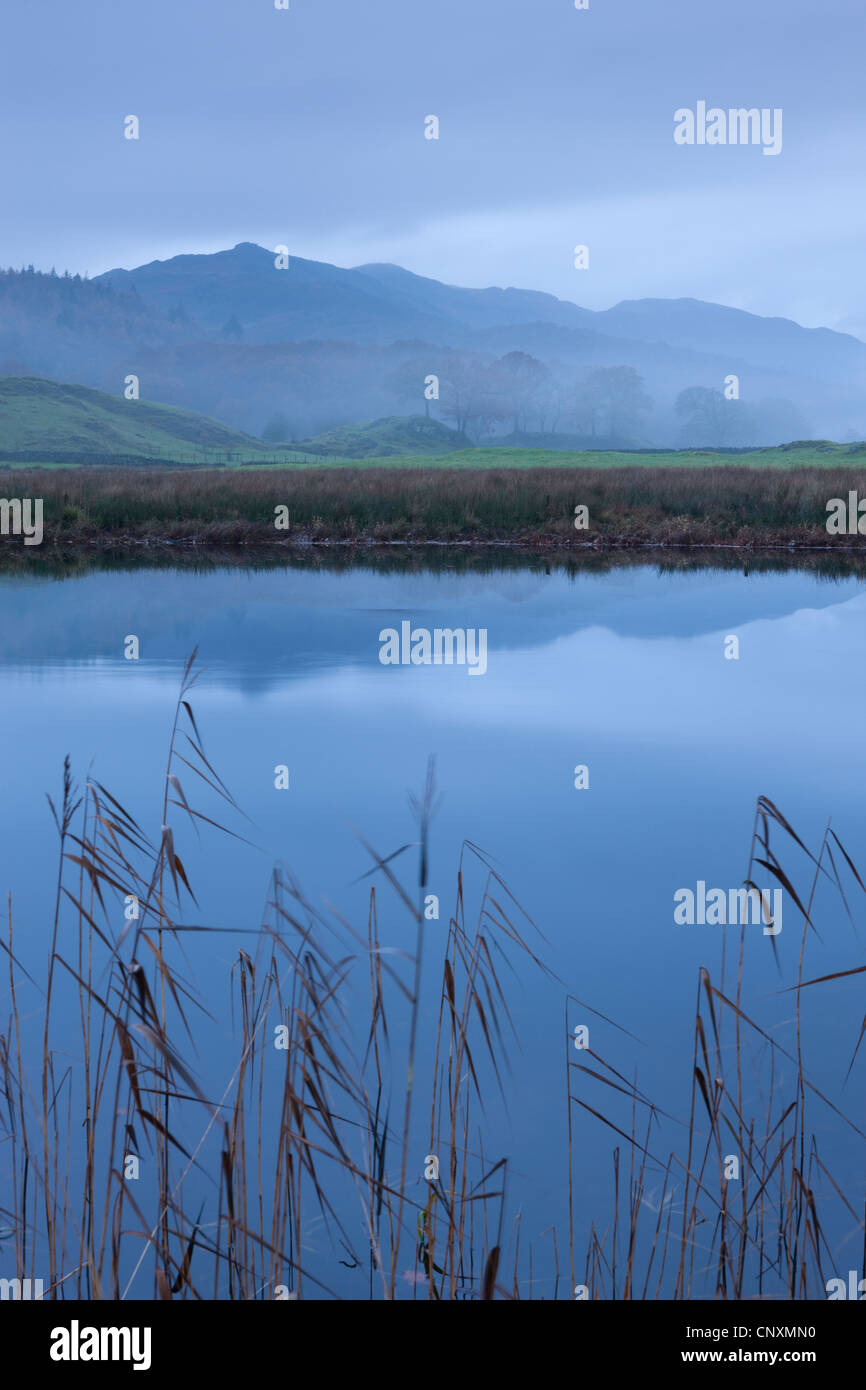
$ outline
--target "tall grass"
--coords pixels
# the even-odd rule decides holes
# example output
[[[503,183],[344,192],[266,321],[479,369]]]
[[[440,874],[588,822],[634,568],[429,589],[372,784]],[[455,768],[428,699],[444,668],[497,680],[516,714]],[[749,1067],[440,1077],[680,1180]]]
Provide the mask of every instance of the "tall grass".
[[[239,808],[208,757],[190,700],[197,676],[194,653],[185,669],[171,727],[157,832],[151,836],[109,790],[91,778],[78,793],[67,759],[59,804],[51,804],[60,849],[45,982],[26,972],[16,938],[16,905],[7,905],[8,1020],[0,1037],[0,1164],[8,1182],[1,1202],[19,1278],[44,1277],[54,1298],[262,1299],[341,1296],[339,1266],[362,1270],[369,1299],[534,1297],[537,1252],[520,1253],[519,1225],[509,1224],[513,1183],[506,1156],[485,1151],[484,1126],[492,1105],[505,1102],[511,1022],[503,971],[547,970],[536,950],[538,933],[484,853],[467,841],[456,867],[454,905],[445,934],[428,943],[425,910],[436,787],[432,762],[415,812],[416,837],[388,855],[363,842],[371,863],[361,925],[312,903],[284,868],[275,867],[260,926],[227,933],[249,938],[230,964],[234,1057],[222,1088],[208,1095],[196,1079],[196,1041],[208,1012],[187,975],[185,944],[221,942],[219,930],[187,920],[197,901],[177,844],[183,822],[205,833],[240,838]],[[759,799],[747,883],[760,865],[784,887],[801,914],[802,938],[796,986],[796,1047],[787,1050],[744,1011],[744,935],[733,967],[724,960],[717,985],[701,970],[695,1016],[691,1091],[683,1138],[667,1153],[656,1150],[664,1112],[600,1052],[574,1060],[565,1001],[569,1230],[552,1232],[545,1259],[560,1277],[560,1250],[569,1249],[570,1283],[591,1298],[695,1297],[709,1269],[716,1297],[821,1297],[829,1252],[814,1190],[821,1175],[863,1239],[863,1203],[834,1183],[810,1119],[817,1107],[862,1146],[865,1134],[810,1081],[799,1009],[803,991],[825,981],[807,979],[803,963],[818,884],[865,889],[853,862],[830,828],[813,855],[771,801]],[[581,1268],[574,1216],[575,1136],[585,1124],[615,1133],[613,1216],[591,1226]],[[776,852],[773,834],[782,834],[809,865],[808,889],[798,892]],[[743,1072],[757,1038],[770,1089],[757,1109]],[[382,915],[402,913],[413,935],[397,949],[382,939]],[[422,990],[434,989],[433,1045],[419,1049]],[[312,1230],[327,1234],[330,1264],[308,1254]],[[731,1185],[723,1173],[729,1151],[741,1156],[741,1182]],[[647,1201],[652,1172],[662,1175],[658,1203]],[[77,1007],[73,1037],[64,1021],[71,998]],[[356,1026],[359,989],[367,1001],[363,1028]],[[783,1086],[775,1071],[782,1056],[790,1068]],[[583,1096],[600,1087],[608,1103]]]
[[[760,865],[778,883],[799,915],[801,932],[796,978],[793,1045],[786,1047],[743,1008],[746,926],[740,929],[736,961],[728,964],[724,948],[719,982],[701,967],[697,992],[686,1142],[666,1153],[656,1143],[662,1112],[630,1081],[593,1053],[589,1063],[569,1062],[569,1104],[596,1118],[623,1142],[614,1149],[614,1217],[605,1233],[592,1229],[581,1276],[590,1298],[657,1298],[667,1286],[675,1299],[699,1298],[708,1276],[715,1298],[826,1298],[826,1277],[838,1275],[819,1211],[816,1188],[821,1183],[836,1208],[834,1216],[850,1222],[851,1258],[866,1278],[864,1194],[846,1193],[830,1172],[818,1135],[830,1132],[862,1156],[866,1132],[809,1078],[801,1004],[804,989],[861,974],[866,967],[858,966],[814,979],[804,978],[807,937],[817,932],[814,911],[818,887],[829,884],[851,918],[847,895],[866,889],[853,861],[829,824],[815,855],[768,797],[759,797],[745,886]],[[582,1098],[589,1080],[612,1089],[627,1098],[632,1119],[627,1131]],[[771,843],[773,830],[803,857],[807,889],[798,891]],[[865,1016],[846,1069],[849,1075],[866,1029]],[[653,1171],[658,1201],[647,1200],[649,1171]],[[733,1156],[740,1166],[735,1182],[725,1166]],[[623,1180],[623,1144],[629,1162],[628,1182]]]
[[[258,544],[291,541],[418,541],[549,540],[563,545],[661,543],[672,545],[808,544],[834,548],[863,548],[862,537],[826,533],[827,502],[862,487],[863,470],[856,467],[759,469],[731,465],[700,468],[665,467],[477,469],[421,468],[311,468],[252,470],[247,472],[98,469],[11,470],[2,475],[5,496],[43,498],[46,544],[140,539]],[[589,507],[589,529],[575,531],[574,514],[577,505]],[[289,529],[275,529],[275,507],[289,507]],[[24,542],[7,536],[4,549]]]

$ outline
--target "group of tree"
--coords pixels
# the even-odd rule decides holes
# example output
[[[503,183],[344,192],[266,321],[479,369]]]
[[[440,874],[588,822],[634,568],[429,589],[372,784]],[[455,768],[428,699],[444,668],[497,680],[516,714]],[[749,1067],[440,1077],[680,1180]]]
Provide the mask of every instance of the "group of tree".
[[[419,403],[423,395],[426,414],[438,414],[457,430],[477,439],[497,433],[516,439],[532,433],[558,433],[563,427],[588,438],[629,438],[640,432],[646,415],[653,409],[653,401],[644,389],[644,382],[632,366],[601,367],[578,376],[553,370],[545,363],[525,352],[512,351],[490,363],[473,353],[456,352],[434,361],[408,360],[390,377],[389,386],[403,403]]]
[[[693,386],[681,391],[676,399],[674,409],[680,428],[679,444],[694,447],[729,447],[781,442],[810,437],[810,423],[790,400],[766,398],[746,401],[729,398],[720,390],[701,386]]]

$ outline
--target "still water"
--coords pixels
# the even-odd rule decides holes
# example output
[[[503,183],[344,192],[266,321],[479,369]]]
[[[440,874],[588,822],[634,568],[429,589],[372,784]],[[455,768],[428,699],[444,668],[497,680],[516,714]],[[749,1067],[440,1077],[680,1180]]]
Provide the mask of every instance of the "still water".
[[[506,986],[515,1030],[503,1103],[492,1103],[485,1118],[484,1151],[509,1157],[509,1222],[520,1217],[521,1241],[536,1244],[535,1275],[551,1289],[540,1233],[555,1225],[567,1246],[565,1055],[579,1064],[570,1033],[586,1022],[593,1046],[671,1115],[672,1130],[657,1146],[666,1155],[688,1117],[698,969],[704,964],[720,985],[722,926],[677,923],[673,897],[680,889],[737,889],[746,875],[757,797],[768,796],[816,852],[829,820],[861,872],[865,863],[862,732],[866,668],[866,585],[861,578],[698,568],[667,573],[643,564],[596,572],[492,563],[486,568],[243,568],[236,565],[7,574],[0,578],[0,698],[3,764],[1,900],[11,897],[20,962],[36,979],[44,972],[55,890],[56,842],[45,792],[57,797],[65,754],[79,783],[93,775],[155,836],[161,820],[167,746],[183,664],[195,646],[201,672],[191,698],[208,757],[249,820],[231,814],[226,822],[252,844],[178,826],[178,847],[199,903],[189,920],[229,929],[203,946],[187,946],[191,974],[215,1021],[194,1061],[201,1084],[219,1091],[233,1057],[228,977],[232,961],[261,920],[273,863],[284,863],[313,902],[327,901],[365,931],[370,864],[359,833],[383,856],[418,837],[407,794],[421,792],[429,755],[435,755],[439,801],[432,827],[428,892],[440,900],[440,918],[429,922],[421,1040],[438,1006],[437,942],[454,908],[458,857],[464,840],[481,847],[545,939],[525,930],[552,975],[525,964]],[[864,1013],[856,977],[804,999],[810,1077],[857,1121],[862,1122],[863,1056],[845,1079]],[[792,1045],[792,995],[803,922],[788,897],[772,943],[760,924],[748,926],[743,1004],[785,1046]],[[575,1238],[582,1259],[591,1222],[603,1228],[611,1209],[613,1133],[575,1108]],[[866,901],[856,887],[849,893],[850,921],[838,895],[819,888],[805,978],[862,965]],[[459,629],[486,634],[485,666],[382,663],[383,632]],[[812,1123],[853,1208],[862,1210],[862,1151],[817,1108]],[[382,942],[411,951],[411,928],[383,883],[378,890]],[[827,1230],[841,1274],[850,1267],[850,1221],[830,1215]],[[808,865],[781,836],[772,842],[796,886],[809,891]],[[604,1090],[586,1077],[572,1088],[601,1110]],[[333,1267],[326,1240],[311,1235],[311,1258]],[[210,815],[217,804],[200,800],[190,775],[183,790]],[[352,1297],[351,1275],[340,1269],[341,1291]],[[759,888],[779,883],[758,867]],[[729,936],[728,989],[737,936]],[[134,635],[140,659],[124,659]],[[616,1121],[629,1128],[628,1104]],[[0,1011],[10,1008],[4,980]]]

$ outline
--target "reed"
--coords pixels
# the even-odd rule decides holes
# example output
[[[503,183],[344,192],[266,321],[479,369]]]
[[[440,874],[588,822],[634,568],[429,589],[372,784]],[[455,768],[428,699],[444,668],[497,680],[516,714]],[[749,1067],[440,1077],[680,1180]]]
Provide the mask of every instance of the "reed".
[[[363,843],[371,861],[360,926],[312,902],[282,865],[274,868],[260,926],[229,934],[245,939],[229,968],[234,1056],[222,1087],[208,1095],[196,1078],[195,1048],[210,1013],[187,973],[185,945],[220,939],[218,929],[189,920],[197,901],[178,848],[182,825],[241,840],[240,810],[208,756],[190,699],[198,676],[194,652],[184,671],[169,738],[158,833],[150,835],[112,793],[92,778],[79,793],[66,759],[59,805],[51,804],[60,852],[45,981],[34,980],[19,959],[11,900],[7,912],[8,1021],[0,1039],[0,1158],[5,1176],[2,1216],[11,1233],[18,1278],[49,1276],[51,1298],[263,1299],[342,1296],[338,1268],[362,1269],[367,1298],[488,1299],[535,1297],[538,1251],[521,1252],[520,1219],[510,1222],[513,1182],[505,1155],[490,1155],[484,1136],[490,1107],[505,1103],[512,1024],[503,972],[547,969],[539,953],[540,934],[480,847],[466,841],[457,863],[454,906],[444,939],[426,943],[424,909],[436,792],[434,764],[414,808],[418,836],[390,854]],[[803,992],[864,971],[863,965],[810,980],[804,963],[819,889],[829,884],[847,908],[850,889],[866,890],[851,858],[830,826],[813,854],[771,801],[759,800],[746,883],[760,867],[782,885],[799,911],[802,931],[796,982],[796,1046],[786,1049],[743,1007],[744,931],[735,963],[723,961],[717,984],[704,968],[698,981],[688,1118],[669,1152],[659,1146],[666,1115],[622,1069],[592,1050],[574,1061],[569,1023],[577,999],[565,998],[569,1231],[552,1230],[544,1267],[555,1269],[554,1297],[560,1294],[560,1247],[569,1249],[570,1285],[593,1299],[695,1298],[710,1278],[716,1298],[822,1296],[829,1252],[815,1193],[820,1179],[863,1242],[863,1204],[834,1181],[817,1136],[830,1121],[861,1146],[865,1135],[809,1077],[801,1015]],[[581,1269],[574,1214],[575,1138],[599,1126],[615,1135],[613,1211],[589,1230]],[[383,909],[393,930],[396,910],[415,932],[412,950],[383,943]],[[780,835],[807,867],[806,888],[798,890],[776,851]],[[732,1150],[741,1156],[741,1182],[733,1188],[724,1177],[724,1155]],[[422,1049],[422,992],[431,989],[434,1023]],[[330,1263],[308,1256],[313,1231],[328,1239]],[[73,1034],[59,1021],[71,998],[78,1004]],[[134,1158],[141,1162],[141,1180],[128,1178]]]
[[[806,988],[862,974],[863,965],[810,980],[803,976],[808,935],[817,931],[814,914],[818,888],[829,885],[853,922],[847,900],[851,890],[866,892],[861,876],[834,830],[828,824],[816,854],[809,850],[779,809],[764,796],[758,798],[746,887],[758,865],[782,886],[799,915],[801,932],[794,997],[794,1044],[786,1048],[743,1007],[746,926],[740,931],[736,961],[729,966],[724,951],[718,984],[705,967],[700,970],[694,1019],[691,1092],[685,1141],[666,1153],[656,1139],[663,1113],[636,1086],[599,1056],[587,1051],[587,1063],[569,1062],[568,1102],[612,1130],[627,1148],[631,1166],[628,1186],[620,1183],[622,1148],[614,1149],[614,1219],[602,1238],[592,1230],[583,1275],[588,1297],[617,1298],[668,1296],[681,1300],[704,1296],[703,1279],[712,1279],[711,1296],[721,1299],[767,1298],[802,1299],[826,1298],[826,1276],[837,1274],[818,1208],[816,1189],[820,1182],[842,1216],[853,1222],[846,1239],[858,1239],[851,1257],[863,1267],[863,1198],[856,1207],[830,1173],[818,1138],[832,1127],[860,1152],[866,1135],[811,1078],[807,1069],[801,1002]],[[599,1083],[626,1097],[632,1109],[628,1131],[584,1099],[589,1082]],[[806,872],[806,890],[798,890],[772,844],[773,832],[796,850]],[[739,1181],[729,1183],[724,1161],[729,1154],[739,1158]],[[649,1171],[661,1176],[655,1208],[646,1182]],[[865,1018],[848,1067],[849,1074],[866,1029]]]

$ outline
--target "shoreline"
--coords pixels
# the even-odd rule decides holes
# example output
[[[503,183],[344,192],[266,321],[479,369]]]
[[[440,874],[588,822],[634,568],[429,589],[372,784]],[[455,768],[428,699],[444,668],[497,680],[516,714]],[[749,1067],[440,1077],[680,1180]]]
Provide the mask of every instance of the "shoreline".
[[[451,537],[447,538],[425,537],[382,538],[372,534],[349,536],[314,536],[302,533],[285,540],[262,536],[231,537],[208,534],[177,536],[157,533],[143,536],[132,533],[92,535],[70,533],[45,537],[39,545],[25,545],[22,537],[0,536],[0,551],[28,555],[60,550],[95,551],[146,549],[214,550],[245,550],[299,553],[313,549],[372,550],[436,548],[440,549],[478,550],[491,548],[562,553],[601,553],[642,550],[661,550],[677,552],[724,551],[739,553],[773,552],[777,553],[866,555],[866,536],[850,545],[842,541],[829,545],[825,537],[805,540],[763,539],[759,536],[742,541],[675,540],[629,535],[601,536],[581,541],[558,535]]]

